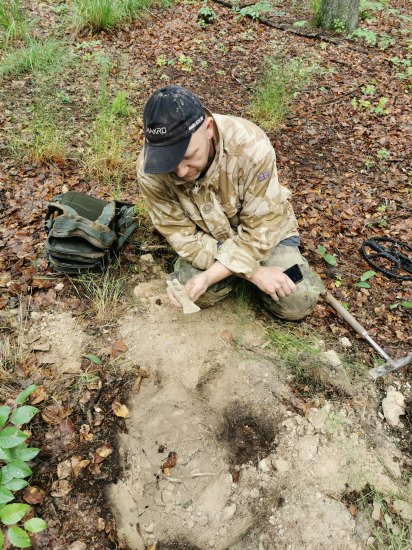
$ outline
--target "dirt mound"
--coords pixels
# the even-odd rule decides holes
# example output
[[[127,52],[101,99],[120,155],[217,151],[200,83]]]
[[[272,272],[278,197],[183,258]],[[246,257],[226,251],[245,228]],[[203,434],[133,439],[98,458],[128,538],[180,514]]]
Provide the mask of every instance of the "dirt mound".
[[[142,284],[134,291],[140,301],[139,310],[121,320],[120,333],[128,348],[129,359],[147,369],[150,375],[130,404],[129,433],[120,436],[120,450],[124,473],[119,482],[110,487],[109,494],[121,534],[131,549],[143,549],[148,545],[161,541],[160,548],[245,549],[319,548],[356,549],[373,542],[371,532],[349,512],[341,496],[347,489],[360,490],[369,482],[381,493],[407,496],[400,472],[401,455],[378,428],[364,435],[359,419],[350,405],[326,402],[321,407],[308,409],[306,417],[295,413],[289,405],[292,395],[288,385],[290,377],[279,361],[270,358],[270,352],[264,346],[265,358],[260,344],[266,337],[260,326],[250,315],[240,323],[231,300],[188,317],[168,305],[163,281]],[[170,466],[167,456],[172,451],[178,454],[176,464]]]

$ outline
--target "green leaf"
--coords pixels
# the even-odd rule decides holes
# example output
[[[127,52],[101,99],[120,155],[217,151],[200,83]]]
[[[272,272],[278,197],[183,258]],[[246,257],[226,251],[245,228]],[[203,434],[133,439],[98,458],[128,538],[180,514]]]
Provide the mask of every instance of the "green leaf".
[[[362,282],[366,281],[372,277],[376,275],[376,272],[372,270],[370,270],[368,271],[363,273],[361,277],[360,276],[360,281]]]
[[[32,460],[40,451],[40,449],[36,448],[29,448],[26,444],[22,444],[12,449],[11,454],[13,459],[19,459],[26,462]]]
[[[101,365],[102,363],[102,361],[96,356],[91,354],[83,356],[86,358],[91,362],[97,365]]]
[[[6,525],[11,525],[15,524],[22,519],[29,509],[30,507],[29,505],[20,503],[13,504],[7,504],[0,512],[0,520]]]
[[[29,395],[35,391],[37,387],[37,386],[33,384],[31,385],[30,385],[21,392],[20,392],[16,398],[16,402],[18,405],[22,405],[25,401]]]
[[[28,483],[25,479],[15,478],[3,484],[4,486],[5,487],[13,491],[17,491],[20,490],[28,485]]]
[[[12,458],[11,452],[9,450],[0,448],[0,460],[7,462],[11,460]]]
[[[358,282],[354,285],[357,287],[362,288],[371,288],[371,287],[368,283],[364,282]]]
[[[412,308],[412,302],[410,301],[403,301],[402,303],[401,301],[401,306],[405,308]]]
[[[2,479],[3,483],[10,481],[14,478],[24,478],[30,476],[32,473],[32,471],[28,465],[22,460],[15,459],[11,461],[7,464],[1,468],[2,475]]]
[[[16,447],[25,441],[29,437],[25,433],[13,427],[5,427],[0,433],[0,448],[5,449]]]
[[[2,426],[6,423],[9,416],[10,411],[10,407],[5,405],[4,406],[0,406],[0,427],[4,427]]]
[[[325,254],[324,256],[324,260],[329,264],[335,266],[337,262],[336,257],[333,255],[329,254]]]
[[[326,252],[325,248],[321,245],[318,245],[317,248],[318,253],[323,257],[324,256]]]
[[[40,532],[40,531],[44,530],[47,526],[46,522],[43,519],[35,517],[36,518],[32,518],[24,523],[24,528],[28,531],[34,533]]]
[[[14,496],[12,492],[7,488],[4,488],[6,487],[0,485],[0,502],[1,504],[5,504],[14,500]]]
[[[399,303],[394,303],[390,305],[389,308],[390,309],[392,310],[397,308],[399,305]]]
[[[27,548],[31,547],[31,543],[29,537],[26,532],[22,529],[18,527],[10,527],[7,531],[7,535],[10,543],[19,548]]]
[[[15,425],[19,426],[28,423],[36,415],[39,410],[35,407],[25,405],[27,406],[22,406],[18,408],[12,413],[10,421]]]

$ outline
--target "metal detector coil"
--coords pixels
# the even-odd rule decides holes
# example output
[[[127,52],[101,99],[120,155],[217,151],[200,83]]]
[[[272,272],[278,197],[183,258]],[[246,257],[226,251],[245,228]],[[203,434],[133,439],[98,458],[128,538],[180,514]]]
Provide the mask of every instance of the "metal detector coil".
[[[360,249],[362,256],[373,269],[391,278],[408,281],[412,281],[412,248],[404,242],[387,237],[373,237],[363,242]]]

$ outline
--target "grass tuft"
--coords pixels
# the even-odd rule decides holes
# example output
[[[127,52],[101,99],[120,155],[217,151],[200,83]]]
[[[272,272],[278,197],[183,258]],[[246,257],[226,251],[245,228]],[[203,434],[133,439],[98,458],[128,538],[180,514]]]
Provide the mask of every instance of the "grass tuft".
[[[126,277],[119,274],[119,266],[113,265],[108,267],[104,274],[91,273],[82,275],[75,279],[81,286],[82,293],[90,302],[91,309],[95,317],[99,321],[103,321],[115,317],[121,307],[124,307],[123,297],[126,285]]]
[[[74,5],[74,26],[77,31],[87,31],[91,33],[98,33],[104,30],[109,30],[116,26],[121,18],[118,3],[111,0],[75,0]]]
[[[20,5],[20,0],[2,0],[0,7],[0,29],[1,33],[4,37],[6,44],[12,40],[24,39],[27,35],[27,22],[25,14]]]
[[[43,42],[36,40],[30,40],[27,46],[12,50],[6,53],[3,60],[0,65],[0,77],[14,77],[24,73],[37,71],[46,72],[52,68],[58,66],[63,60],[67,53],[60,42],[50,39]]]
[[[251,105],[250,112],[251,116],[264,128],[268,130],[277,128],[283,121],[289,110],[289,106],[293,98],[304,86],[310,80],[310,76],[318,69],[318,65],[305,65],[301,58],[295,58],[285,61],[277,57],[270,57],[265,60],[263,75],[257,85]]]
[[[273,326],[268,329],[268,336],[275,348],[277,353],[281,358],[298,376],[302,376],[305,372],[304,363],[312,362],[316,362],[320,355],[321,351],[314,341],[309,338],[308,335],[302,334],[302,336],[296,334],[296,328],[294,325],[289,331],[285,323],[280,327]]]

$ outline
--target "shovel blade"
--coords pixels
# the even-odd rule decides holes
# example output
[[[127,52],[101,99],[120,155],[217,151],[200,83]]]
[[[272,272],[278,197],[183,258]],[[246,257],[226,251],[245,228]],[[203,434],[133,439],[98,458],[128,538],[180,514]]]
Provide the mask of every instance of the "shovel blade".
[[[380,377],[385,375],[390,372],[397,370],[406,366],[412,362],[412,353],[410,353],[404,357],[397,360],[392,360],[393,365],[387,362],[383,364],[369,370],[369,373],[375,380]]]

